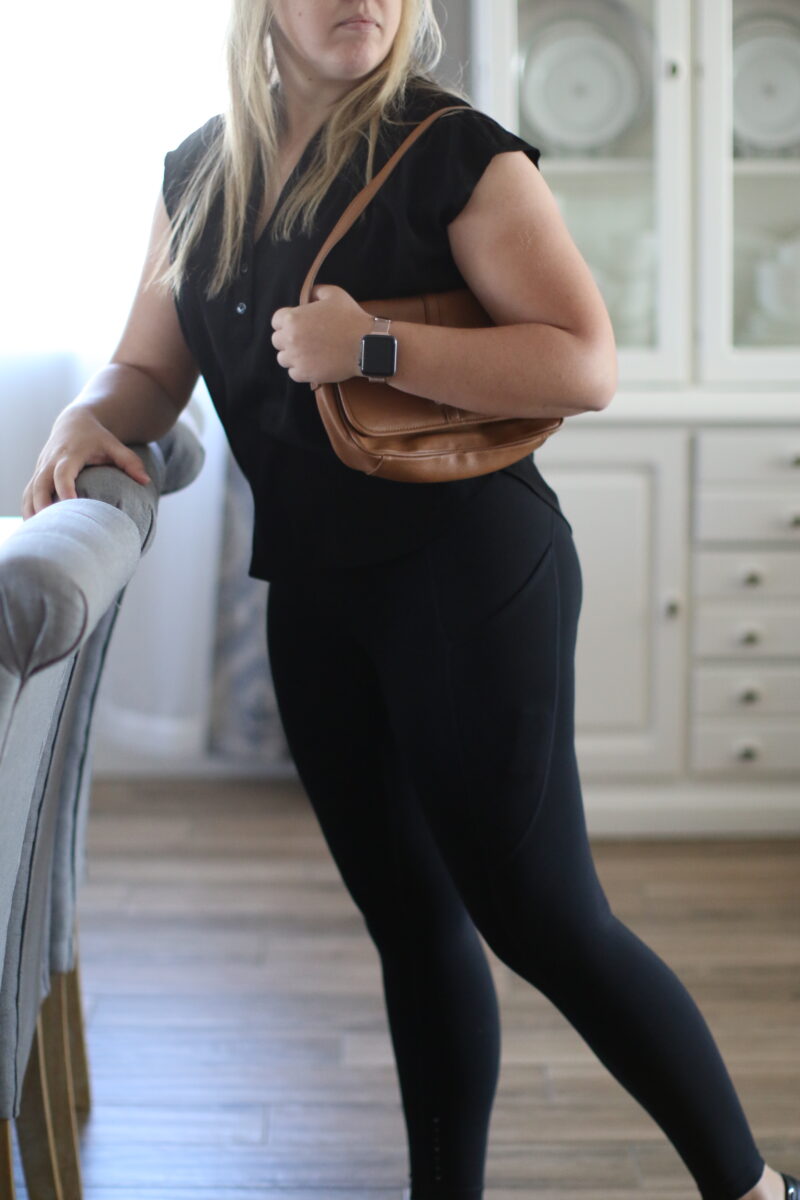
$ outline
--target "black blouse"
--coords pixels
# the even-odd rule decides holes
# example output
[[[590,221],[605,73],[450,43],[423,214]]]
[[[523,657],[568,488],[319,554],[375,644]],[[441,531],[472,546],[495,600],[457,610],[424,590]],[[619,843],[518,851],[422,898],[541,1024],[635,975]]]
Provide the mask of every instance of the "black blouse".
[[[331,448],[309,384],[292,381],[271,342],[271,316],[280,306],[297,306],[301,287],[316,252],[348,201],[360,189],[366,145],[336,179],[319,208],[313,235],[295,234],[290,241],[269,242],[270,223],[254,244],[253,235],[261,189],[254,186],[240,275],[229,289],[208,302],[202,295],[202,276],[211,261],[222,208],[218,197],[192,261],[189,276],[176,307],[181,327],[229,439],[233,453],[252,489],[255,515],[250,575],[267,580],[320,567],[354,565],[390,559],[420,546],[441,532],[466,500],[489,484],[494,473],[463,480],[413,484],[367,475],[342,463]],[[450,252],[446,226],[459,214],[494,154],[520,149],[538,166],[539,151],[478,110],[471,108],[434,123],[407,153],[359,219],[327,256],[316,282],[337,284],[361,301],[464,287],[465,283]],[[207,140],[217,134],[222,117],[216,115],[165,156],[163,194],[169,216]],[[435,108],[465,102],[446,93],[434,97],[411,85],[402,119],[417,122]],[[558,501],[529,456],[502,470],[516,475],[560,513]],[[411,128],[383,123],[373,169],[377,171]],[[288,180],[281,199],[307,166],[319,133],[315,134]]]

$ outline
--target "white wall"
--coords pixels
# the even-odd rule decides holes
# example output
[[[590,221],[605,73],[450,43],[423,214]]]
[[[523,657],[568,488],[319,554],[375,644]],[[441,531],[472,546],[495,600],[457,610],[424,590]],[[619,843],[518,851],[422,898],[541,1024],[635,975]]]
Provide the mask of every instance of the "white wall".
[[[192,406],[201,414],[199,431],[206,455],[201,474],[187,489],[161,498],[157,522],[157,535],[127,589],[112,638],[98,698],[95,725],[95,764],[99,773],[119,774],[157,771],[168,762],[202,763],[205,758],[210,705],[227,445],[223,431],[204,387],[198,389]]]
[[[39,453],[57,413],[69,402],[78,388],[78,366],[74,354],[54,351],[50,353],[24,353],[0,355],[0,425],[2,432],[0,439],[0,515],[20,515],[22,490],[30,477]]]
[[[4,16],[0,101],[5,114],[4,155],[15,166],[0,194],[4,286],[0,295],[0,513],[19,514],[21,493],[54,419],[96,369],[109,360],[122,332],[140,273],[162,177],[163,155],[225,104],[223,42],[228,6],[215,0],[142,0],[127,9],[103,0],[44,0],[44,4],[14,4]],[[209,415],[204,438],[208,458],[199,480],[183,495],[163,499],[157,540],[131,584],[108,661],[100,726],[100,751],[108,738],[114,755],[139,732],[158,750],[199,749],[204,742],[225,447],[217,419]],[[35,49],[35,81],[30,71]]]

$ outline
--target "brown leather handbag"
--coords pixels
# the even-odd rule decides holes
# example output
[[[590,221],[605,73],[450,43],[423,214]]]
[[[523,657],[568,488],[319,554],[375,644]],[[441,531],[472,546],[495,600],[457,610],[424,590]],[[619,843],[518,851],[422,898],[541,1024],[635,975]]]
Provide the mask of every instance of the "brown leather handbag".
[[[516,417],[484,415],[407,393],[382,382],[371,382],[358,374],[341,382],[319,384],[315,389],[317,406],[334,451],[344,463],[367,474],[408,482],[446,481],[481,475],[515,462],[538,447],[563,424],[563,417]],[[495,324],[468,287],[449,291],[375,301],[357,301],[369,314],[394,320],[463,328],[491,326]],[[436,119],[467,106],[450,106],[434,112],[417,126],[364,189],[350,202],[317,254],[301,289],[300,304],[308,303],[319,268],[333,246],[343,237],[412,144]]]

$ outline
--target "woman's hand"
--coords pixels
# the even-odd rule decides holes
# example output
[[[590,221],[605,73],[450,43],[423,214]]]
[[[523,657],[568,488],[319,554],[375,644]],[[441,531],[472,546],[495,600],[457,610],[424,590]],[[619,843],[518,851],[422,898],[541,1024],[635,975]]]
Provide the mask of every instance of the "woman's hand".
[[[149,477],[140,458],[105,428],[92,413],[82,406],[65,409],[57,419],[50,435],[38,458],[34,472],[23,493],[22,504],[22,516],[27,519],[57,500],[76,498],[75,479],[84,466],[110,464],[119,467],[139,484],[149,483]]]
[[[318,285],[313,288],[310,303],[276,310],[272,318],[272,343],[279,352],[277,362],[288,369],[289,376],[297,382],[308,382],[315,388],[320,381],[336,382],[356,376],[361,337],[373,329],[372,317],[343,289],[334,285]]]

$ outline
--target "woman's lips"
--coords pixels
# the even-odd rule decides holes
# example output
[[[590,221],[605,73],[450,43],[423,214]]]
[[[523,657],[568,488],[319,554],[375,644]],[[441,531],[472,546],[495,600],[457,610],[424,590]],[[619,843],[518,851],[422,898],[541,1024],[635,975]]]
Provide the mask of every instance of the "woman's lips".
[[[348,28],[361,29],[377,28],[377,23],[371,19],[355,18],[340,23],[340,27]]]

